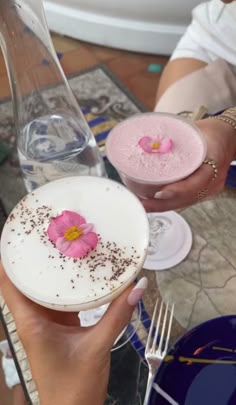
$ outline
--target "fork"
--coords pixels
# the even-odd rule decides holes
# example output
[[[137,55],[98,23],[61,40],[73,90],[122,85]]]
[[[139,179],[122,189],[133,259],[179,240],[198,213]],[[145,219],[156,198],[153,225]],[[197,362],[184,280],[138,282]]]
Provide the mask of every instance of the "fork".
[[[143,405],[148,405],[149,398],[156,372],[167,353],[169,343],[170,335],[172,325],[174,310],[174,304],[170,305],[168,301],[165,305],[165,311],[164,308],[164,302],[162,299],[158,316],[157,317],[157,312],[159,300],[158,298],[155,305],[150,328],[149,331],[147,342],[145,350],[145,358],[148,364],[149,370],[147,385],[146,390],[145,397]],[[153,340],[152,339],[155,325],[156,328]],[[163,318],[163,322],[161,327],[161,321]],[[157,341],[159,336],[159,341]]]

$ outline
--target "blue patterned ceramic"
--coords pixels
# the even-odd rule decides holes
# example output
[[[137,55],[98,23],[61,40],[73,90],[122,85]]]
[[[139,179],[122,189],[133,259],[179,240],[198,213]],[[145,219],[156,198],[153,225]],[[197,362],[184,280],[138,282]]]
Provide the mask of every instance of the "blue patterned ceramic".
[[[159,387],[172,398],[172,402],[165,399],[153,389],[150,399],[150,405],[167,405],[171,404],[188,405],[236,405],[236,315],[229,315],[210,320],[197,326],[183,336],[170,350],[167,357],[160,367],[155,380]]]

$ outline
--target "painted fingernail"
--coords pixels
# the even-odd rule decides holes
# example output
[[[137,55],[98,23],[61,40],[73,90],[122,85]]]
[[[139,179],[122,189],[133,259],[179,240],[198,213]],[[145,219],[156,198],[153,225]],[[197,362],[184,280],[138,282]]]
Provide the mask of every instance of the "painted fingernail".
[[[148,285],[148,281],[147,277],[142,277],[144,278],[141,278],[131,292],[128,297],[128,304],[132,306],[135,306],[142,297]]]
[[[157,192],[154,196],[155,199],[161,199],[165,200],[166,199],[170,199],[174,197],[175,193],[173,191],[169,191],[165,190],[167,191],[161,191]]]

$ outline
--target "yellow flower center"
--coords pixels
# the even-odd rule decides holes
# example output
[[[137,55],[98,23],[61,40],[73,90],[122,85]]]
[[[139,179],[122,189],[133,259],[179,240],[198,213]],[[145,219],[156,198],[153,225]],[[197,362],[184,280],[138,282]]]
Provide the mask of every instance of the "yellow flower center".
[[[64,235],[64,238],[69,241],[72,241],[78,238],[83,234],[83,230],[80,228],[76,226],[73,226],[66,230],[66,231]]]
[[[160,143],[158,142],[153,142],[152,145],[152,149],[159,149],[160,145]]]

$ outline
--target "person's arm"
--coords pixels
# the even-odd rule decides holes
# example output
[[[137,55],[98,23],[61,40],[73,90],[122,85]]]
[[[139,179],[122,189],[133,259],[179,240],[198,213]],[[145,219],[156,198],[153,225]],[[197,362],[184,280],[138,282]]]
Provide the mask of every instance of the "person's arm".
[[[110,366],[110,351],[117,337],[129,322],[135,306],[141,297],[147,285],[147,278],[141,279],[134,289],[132,285],[114,301],[98,324],[92,327],[84,328],[79,325],[78,313],[68,313],[49,310],[32,302],[25,297],[13,286],[0,264],[0,289],[16,323],[18,333],[27,354],[33,376],[39,392],[41,405],[103,405],[106,395]]]

